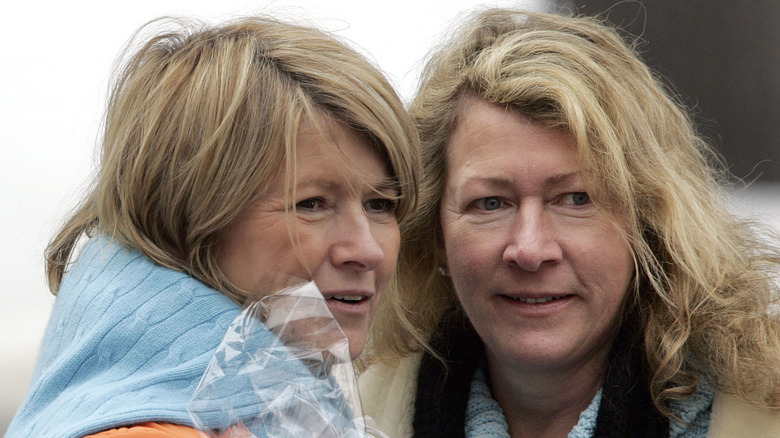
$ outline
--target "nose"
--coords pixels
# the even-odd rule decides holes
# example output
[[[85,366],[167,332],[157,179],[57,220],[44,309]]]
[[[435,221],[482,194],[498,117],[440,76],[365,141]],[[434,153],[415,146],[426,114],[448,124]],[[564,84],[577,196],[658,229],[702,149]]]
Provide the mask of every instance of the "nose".
[[[508,264],[517,266],[526,271],[534,272],[540,269],[547,262],[554,263],[562,260],[563,251],[559,243],[552,220],[541,205],[523,205],[518,210],[511,228],[508,241],[503,253],[503,261]]]
[[[376,269],[384,259],[384,251],[372,228],[370,220],[362,210],[341,221],[334,233],[334,238],[331,250],[331,261],[335,267],[344,267],[358,271],[370,271]]]

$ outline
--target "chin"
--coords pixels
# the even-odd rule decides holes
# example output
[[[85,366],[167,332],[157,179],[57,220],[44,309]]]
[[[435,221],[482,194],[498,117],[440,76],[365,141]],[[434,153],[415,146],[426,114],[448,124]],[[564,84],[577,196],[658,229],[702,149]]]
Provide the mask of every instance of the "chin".
[[[364,350],[366,343],[368,329],[363,323],[359,324],[350,324],[346,322],[339,321],[339,325],[341,326],[342,330],[348,341],[349,347],[349,353],[351,360],[357,359]]]
[[[350,359],[354,361],[354,360],[358,358],[363,351],[365,346],[365,342],[366,336],[362,333],[352,333],[348,330],[344,330],[346,336],[348,341],[349,347],[349,351]]]
[[[364,342],[361,337],[361,340],[353,342],[352,339],[349,339],[349,349],[350,357],[352,361],[356,360],[362,353],[364,349]]]

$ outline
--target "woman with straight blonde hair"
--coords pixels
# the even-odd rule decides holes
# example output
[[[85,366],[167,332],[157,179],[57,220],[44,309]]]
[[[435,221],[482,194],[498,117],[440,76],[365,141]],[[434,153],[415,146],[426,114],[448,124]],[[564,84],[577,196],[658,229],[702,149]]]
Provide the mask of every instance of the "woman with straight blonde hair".
[[[388,300],[396,315],[375,323],[374,364],[361,377],[361,392],[367,411],[394,436],[489,437],[625,437],[780,436],[780,322],[777,311],[780,258],[777,237],[733,215],[726,207],[716,157],[696,133],[687,114],[612,27],[592,18],[492,9],[475,12],[430,59],[410,111],[420,133],[423,162],[420,207],[402,229],[399,291]]]
[[[398,223],[415,207],[419,169],[417,135],[395,91],[374,65],[331,34],[265,17],[246,17],[214,26],[199,22],[167,19],[150,22],[134,40],[141,42],[120,69],[108,102],[99,171],[93,189],[51,242],[46,252],[49,284],[57,298],[39,356],[30,392],[9,428],[7,437],[154,436],[200,436],[186,408],[212,356],[244,304],[273,290],[278,284],[260,284],[270,278],[294,278],[314,282],[349,343],[348,357],[356,358],[364,347],[369,326],[384,291],[394,275],[399,243]],[[220,428],[215,412],[202,412],[206,428]],[[266,379],[282,379],[288,369],[269,370]],[[250,403],[247,416],[264,408]]]

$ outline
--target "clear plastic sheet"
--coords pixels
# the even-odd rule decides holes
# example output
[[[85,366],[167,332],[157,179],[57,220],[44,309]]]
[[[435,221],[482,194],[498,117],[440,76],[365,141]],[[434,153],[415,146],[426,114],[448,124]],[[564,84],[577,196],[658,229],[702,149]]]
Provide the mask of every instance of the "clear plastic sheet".
[[[234,321],[214,355],[188,406],[188,410],[197,428],[212,437],[256,437],[260,438],[291,437],[385,437],[382,433],[372,429],[362,415],[355,373],[350,357],[348,340],[329,310],[326,301],[314,283],[308,282],[284,289],[250,304]]]

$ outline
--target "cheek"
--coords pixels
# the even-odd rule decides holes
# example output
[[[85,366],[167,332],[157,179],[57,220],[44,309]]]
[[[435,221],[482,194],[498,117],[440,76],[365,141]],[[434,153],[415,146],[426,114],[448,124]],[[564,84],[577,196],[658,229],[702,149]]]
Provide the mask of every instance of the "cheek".
[[[485,233],[473,228],[465,227],[451,226],[443,230],[444,244],[448,270],[454,271],[467,270],[480,270],[480,267],[486,267],[491,265],[493,261],[501,259],[501,249],[496,239],[497,233]]]
[[[612,281],[611,287],[617,297],[613,298],[621,303],[627,298],[629,286],[634,276],[635,268],[631,251],[624,246],[615,249],[616,256],[612,261],[610,269]]]
[[[251,239],[247,239],[245,230],[238,226],[233,226],[224,236],[220,245],[218,260],[220,267],[231,282],[244,291],[250,292],[254,284],[253,279],[255,275],[251,268],[255,259],[257,258],[256,249],[251,243]]]
[[[400,231],[397,223],[393,223],[387,227],[383,234],[382,245],[388,261],[392,262],[393,266],[397,261],[398,256],[400,249]]]
[[[277,244],[276,249],[270,250],[268,257],[274,268],[282,277],[287,278],[287,283],[312,280],[316,274],[328,260],[330,247],[329,234],[323,228],[307,226],[298,226],[292,235],[288,235],[286,230],[278,236],[273,239]]]
[[[604,301],[611,304],[611,307],[620,307],[628,293],[628,289],[634,274],[635,268],[631,248],[620,238],[620,232],[611,227],[606,227],[600,232],[592,232],[586,242],[580,242],[576,247],[581,248],[573,257],[576,261],[575,269],[583,280],[591,287],[602,292]]]
[[[375,232],[375,238],[383,251],[383,259],[379,275],[380,285],[382,289],[386,286],[396,269],[400,247],[400,232],[397,222],[390,224],[384,224],[380,229]]]
[[[606,261],[605,265],[605,269],[614,282],[614,287],[625,292],[634,274],[635,268],[633,252],[630,246],[622,237],[622,230],[610,225],[604,234],[602,241],[604,246],[602,252]]]
[[[452,234],[445,234],[445,246],[446,264],[445,268],[458,297],[461,302],[467,301],[481,285],[487,284],[486,277],[492,275],[495,271],[492,261],[495,257],[495,251],[493,247],[474,233],[456,233]]]
[[[229,279],[240,288],[251,293],[259,293],[263,295],[286,286],[295,278],[305,279],[308,277],[298,258],[299,253],[306,257],[307,251],[299,252],[295,251],[284,223],[275,223],[269,224],[259,223],[249,227],[237,228],[225,241],[221,251],[219,262]]]

